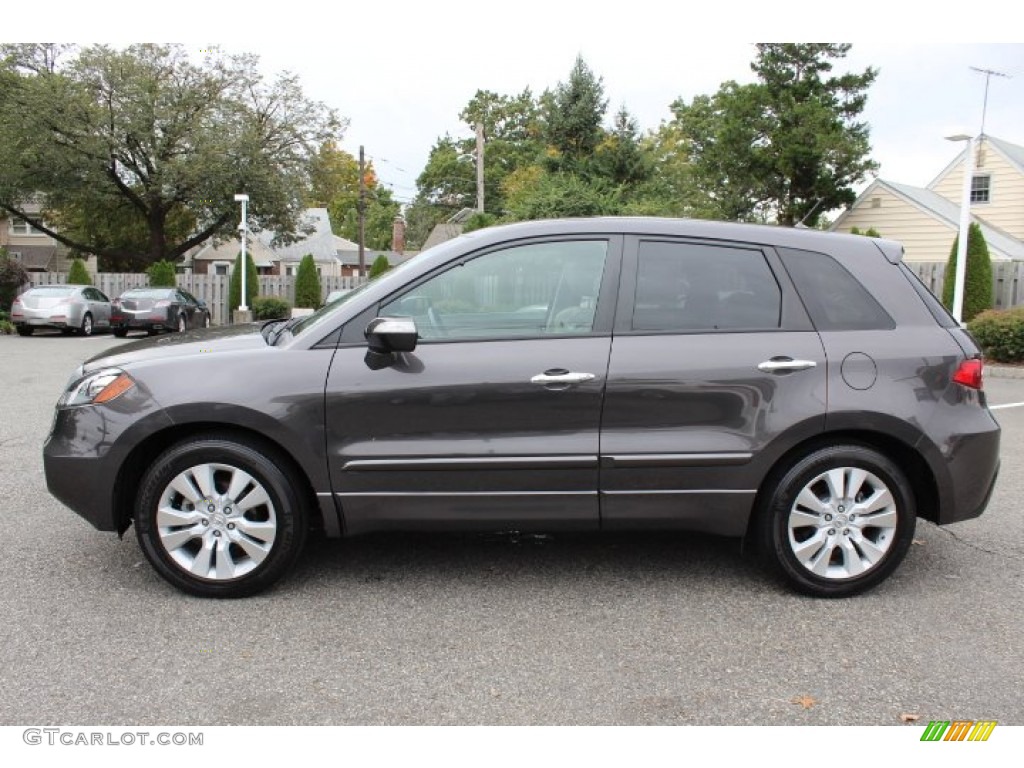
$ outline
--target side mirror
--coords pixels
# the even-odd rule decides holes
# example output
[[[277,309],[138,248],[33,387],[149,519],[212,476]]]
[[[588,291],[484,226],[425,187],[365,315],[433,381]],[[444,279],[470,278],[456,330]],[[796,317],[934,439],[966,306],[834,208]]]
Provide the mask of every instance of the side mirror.
[[[418,333],[414,320],[410,318],[397,318],[379,317],[369,323],[364,334],[372,351],[385,353],[394,352],[410,352],[415,349],[418,339]]]

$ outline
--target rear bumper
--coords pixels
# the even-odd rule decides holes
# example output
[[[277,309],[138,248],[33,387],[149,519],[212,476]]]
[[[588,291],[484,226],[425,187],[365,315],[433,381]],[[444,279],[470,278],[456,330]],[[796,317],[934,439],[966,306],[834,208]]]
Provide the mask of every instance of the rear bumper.
[[[981,515],[987,507],[994,489],[1000,466],[1000,428],[996,425],[989,431],[959,436],[954,448],[948,452],[946,464],[948,472],[948,484],[945,489],[940,482],[940,499],[937,523],[943,525],[975,518]]]

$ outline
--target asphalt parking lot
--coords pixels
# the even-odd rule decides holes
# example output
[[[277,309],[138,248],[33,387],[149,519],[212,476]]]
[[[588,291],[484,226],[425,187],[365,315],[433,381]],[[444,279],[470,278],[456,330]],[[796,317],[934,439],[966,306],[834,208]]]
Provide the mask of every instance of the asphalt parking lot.
[[[44,335],[0,338],[0,570],[1,724],[404,725],[425,724],[899,725],[906,713],[928,720],[983,719],[1024,726],[1024,676],[1021,661],[1024,525],[1018,500],[1024,491],[1024,406],[994,411],[1003,426],[1002,477],[983,517],[943,529],[921,522],[910,554],[896,575],[868,595],[835,602],[801,597],[766,579],[733,541],[686,535],[526,538],[399,536],[313,542],[298,568],[270,593],[240,601],[201,600],[178,593],[149,569],[131,531],[124,540],[98,532],[48,495],[40,455],[55,401],[75,364],[120,340]],[[989,378],[986,387],[991,405],[1024,403],[1024,379]]]

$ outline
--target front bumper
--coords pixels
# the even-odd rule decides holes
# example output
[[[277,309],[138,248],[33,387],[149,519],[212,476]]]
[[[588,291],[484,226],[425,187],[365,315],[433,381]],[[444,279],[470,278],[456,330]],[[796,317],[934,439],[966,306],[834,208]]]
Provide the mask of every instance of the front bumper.
[[[43,447],[43,463],[47,486],[52,495],[99,530],[108,531],[123,530],[123,512],[117,506],[122,489],[134,494],[134,489],[123,489],[120,485],[130,480],[122,471],[129,456],[147,438],[173,424],[171,420],[155,402],[137,387],[123,396],[105,405],[57,408],[52,428]]]

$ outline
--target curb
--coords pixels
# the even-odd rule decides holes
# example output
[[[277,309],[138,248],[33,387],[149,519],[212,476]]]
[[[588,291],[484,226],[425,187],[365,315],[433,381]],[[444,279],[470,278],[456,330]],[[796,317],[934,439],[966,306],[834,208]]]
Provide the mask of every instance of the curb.
[[[992,365],[986,364],[984,367],[984,377],[989,378],[1018,379],[1024,379],[1024,367],[1017,367],[1001,365]]]

